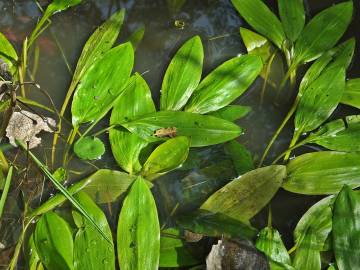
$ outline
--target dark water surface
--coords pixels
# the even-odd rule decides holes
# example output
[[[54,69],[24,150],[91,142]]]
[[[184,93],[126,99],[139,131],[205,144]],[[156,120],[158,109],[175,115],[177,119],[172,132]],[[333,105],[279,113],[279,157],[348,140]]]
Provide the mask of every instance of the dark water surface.
[[[136,52],[136,64],[134,70],[143,74],[152,91],[154,99],[158,101],[163,73],[171,58],[183,42],[194,35],[201,35],[205,50],[204,75],[226,60],[246,51],[239,34],[239,26],[248,26],[238,15],[229,0],[188,0],[179,11],[164,0],[131,0],[127,1],[115,0],[89,0],[76,7],[52,17],[52,26],[39,38],[40,58],[36,81],[44,89],[49,92],[58,108],[61,106],[71,79],[71,75],[64,60],[64,56],[73,70],[83,45],[88,37],[110,14],[121,8],[126,8],[126,18],[120,36],[120,41],[126,40],[134,30],[141,26],[145,26],[145,35]],[[228,158],[218,146],[204,149],[194,154],[189,166],[195,164],[196,169],[189,170],[183,169],[160,178],[154,190],[157,195],[162,222],[168,221],[168,215],[179,202],[179,213],[193,209],[207,197],[208,193],[230,180],[235,174]],[[284,117],[291,104],[292,93],[284,89],[280,99],[275,102],[276,90],[269,85],[264,103],[260,107],[260,93],[263,79],[258,79],[251,88],[236,103],[252,106],[253,110],[246,118],[239,121],[239,125],[245,128],[247,132],[238,140],[250,149],[256,159],[261,155],[268,141]],[[6,35],[16,47],[20,50],[23,38],[31,32],[41,14],[33,0],[0,0],[0,31]],[[274,226],[285,236],[287,245],[291,246],[291,232],[304,211],[320,197],[311,196],[297,196],[280,190],[272,202]],[[289,125],[278,140],[269,156],[268,162],[288,146],[293,126]],[[355,17],[343,40],[355,36],[360,45],[360,30],[359,1],[355,1]],[[341,1],[323,0],[308,0],[307,4],[308,18],[332,4]],[[106,157],[92,164],[100,168],[117,168],[108,145]],[[357,47],[353,64],[348,74],[349,78],[360,77],[359,45]],[[13,229],[0,235],[0,242],[9,244],[16,240],[18,231]],[[71,168],[85,174],[94,171],[94,166],[74,161]],[[18,229],[20,208],[8,211],[8,217]],[[48,148],[52,137],[47,135],[44,144],[45,151],[37,151],[44,157],[51,158]],[[266,222],[266,210],[255,219],[256,226],[264,226]],[[281,77],[282,69],[281,65],[275,65],[271,72],[276,80]],[[29,95],[40,102],[48,103],[47,99],[34,90]],[[339,115],[352,112],[349,108],[343,107],[335,113]],[[184,22],[184,28],[174,26],[176,21]],[[115,225],[117,211],[110,217]],[[276,0],[266,1],[276,8]],[[74,173],[71,178],[79,179]],[[300,151],[313,151],[305,148]],[[45,5],[47,1],[39,1]],[[4,224],[0,229],[4,232]],[[29,189],[37,188],[30,185]],[[59,44],[63,52],[59,51]],[[12,207],[17,208],[14,202]],[[10,215],[11,211],[17,214]]]

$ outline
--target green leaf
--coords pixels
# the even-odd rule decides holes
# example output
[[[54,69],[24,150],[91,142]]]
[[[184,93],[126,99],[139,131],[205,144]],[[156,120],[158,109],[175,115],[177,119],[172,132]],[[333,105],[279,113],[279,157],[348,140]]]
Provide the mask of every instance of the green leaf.
[[[180,110],[187,102],[199,83],[201,78],[204,53],[203,52],[203,48],[201,40],[199,36],[195,36],[186,42],[177,52],[171,61],[167,69],[163,80],[161,92],[160,105],[161,110]]]
[[[215,213],[204,210],[199,210],[192,213],[182,216],[178,218],[178,222],[179,226],[185,229],[195,233],[213,237],[220,237],[233,238],[248,239],[250,240],[256,236],[257,230],[249,225],[242,222],[229,217],[220,213]]]
[[[179,111],[163,111],[141,116],[131,121],[121,124],[131,132],[136,134],[149,142],[164,140],[164,138],[156,137],[154,134],[157,130],[171,127],[176,129],[177,136],[185,136],[190,138],[192,147],[199,147],[222,143],[238,137],[242,133],[242,129],[238,126],[228,121],[214,117]]]
[[[81,0],[53,0],[49,6],[48,5],[46,12],[45,10],[45,14],[47,14],[47,12],[51,12],[53,14],[57,12],[60,12],[78,4],[81,3]]]
[[[246,147],[234,140],[231,141],[225,144],[225,151],[231,158],[233,162],[235,169],[239,176],[240,175],[241,175],[254,169],[255,169],[254,163],[251,154],[246,148]]]
[[[115,254],[114,245],[106,241],[98,231],[84,218],[82,218],[82,225],[76,233],[74,243],[74,270],[84,270],[82,269],[93,270],[101,269],[106,270],[115,270]],[[80,192],[75,196],[82,205],[102,230],[106,234],[108,238],[112,240],[112,234],[105,215],[101,210],[91,199],[85,192]]]
[[[360,109],[360,78],[356,78],[358,79],[354,79],[347,81],[344,93],[342,98],[341,103],[352,106],[356,108]]]
[[[145,80],[137,73],[130,78],[128,85],[121,97],[117,101],[113,108],[110,120],[110,125],[118,125],[127,121],[134,119],[135,117],[154,112],[156,111],[152,98],[150,90]],[[141,165],[139,161],[139,156],[142,149],[147,146],[147,142],[135,134],[133,134],[122,128],[114,128],[109,130],[109,137],[113,155],[120,167],[131,174],[141,171]]]
[[[29,238],[27,246],[27,254],[28,258],[27,258],[29,270],[39,270],[42,266],[40,258],[36,249],[35,243],[34,240],[34,233],[32,233]]]
[[[141,174],[145,177],[160,173],[164,173],[174,169],[180,166],[186,159],[189,153],[190,141],[187,137],[179,136],[168,140],[157,147],[151,154],[145,163]]]
[[[346,30],[352,18],[353,9],[353,5],[352,1],[347,1],[330,7],[322,11],[318,14],[307,24],[296,42],[294,52],[294,63],[297,65],[311,61],[319,57],[323,52],[328,50],[334,46],[342,36]]]
[[[333,53],[333,57],[335,60],[336,65],[344,67],[345,67],[346,70],[350,65],[353,59],[355,48],[356,43],[355,38],[350,38],[333,49],[332,48],[331,53]]]
[[[16,67],[16,63],[18,59],[17,53],[12,45],[8,40],[5,35],[3,35],[0,31],[0,59],[3,60],[8,66],[10,72],[11,70],[11,73],[15,73]]]
[[[232,58],[219,66],[202,80],[198,87],[194,92],[187,105],[185,108],[186,111],[203,114],[218,110],[228,105],[245,92],[252,83],[253,83],[260,73],[263,67],[262,61],[259,56],[251,55],[243,55],[243,56]]]
[[[87,70],[78,86],[73,99],[71,111],[72,113],[72,124],[76,127],[83,123],[94,121],[97,121],[103,117],[111,108],[123,91],[132,70],[134,59],[134,52],[131,43],[125,43],[114,48],[105,53],[102,58],[95,63]]]
[[[201,209],[216,213],[220,213],[241,221],[247,221],[254,216],[268,203],[278,190],[282,183],[282,182],[286,175],[286,170],[285,166],[277,165],[261,168],[249,172],[232,181],[209,197],[205,203],[201,207]]]
[[[45,265],[47,269],[68,270],[73,269],[73,240],[71,231],[66,221],[59,216],[53,212],[49,212],[44,214],[37,223],[34,234],[34,239],[36,248],[43,264]]]
[[[263,1],[259,0],[232,0],[232,2],[235,7],[240,14],[246,21],[249,25],[253,27],[256,31],[265,36],[269,39],[281,50],[283,43],[285,39],[285,34],[283,29],[281,23],[274,13],[273,14]]]
[[[105,147],[103,143],[99,138],[87,136],[87,137],[80,138],[74,145],[74,151],[77,156],[81,159],[86,160],[92,160],[99,159],[105,152]]]
[[[200,262],[197,259],[193,257],[189,250],[185,245],[184,241],[182,241],[179,230],[174,228],[170,228],[162,231],[164,235],[161,236],[160,241],[160,256],[159,267],[182,267],[194,265]]]
[[[57,168],[53,174],[53,177],[57,179],[60,182],[65,182],[67,180],[68,174],[65,168],[61,167]]]
[[[132,45],[134,49],[135,50],[136,50],[138,46],[141,42],[143,39],[145,32],[145,26],[140,26],[139,28],[134,31],[128,39],[127,41],[129,41]]]
[[[270,227],[264,227],[260,232],[256,241],[256,248],[264,253],[268,257],[270,264],[270,269],[276,269],[276,267],[272,267],[272,263],[275,262],[275,265],[280,265],[285,266],[281,269],[289,269],[291,264],[290,257],[278,231]]]
[[[356,152],[349,153],[326,151],[304,154],[295,158],[288,163],[287,168],[288,175],[286,180],[283,185],[283,188],[291,192],[302,194],[313,195],[331,194],[336,193],[346,184],[354,188],[360,186],[360,163],[359,165],[360,154]]]
[[[320,270],[321,268],[321,261],[320,252],[312,246],[313,238],[315,238],[316,237],[312,234],[308,234],[303,240],[301,245],[297,248],[295,256],[293,261],[293,265],[295,269],[308,270]]]
[[[297,138],[304,132],[312,131],[321,125],[332,113],[335,110],[341,99],[345,88],[345,69],[336,65],[330,65],[314,82],[310,84],[308,88],[304,92],[300,100],[295,117],[295,132],[294,137]]]
[[[328,149],[338,151],[351,152],[360,151],[360,115],[354,115],[352,116],[348,116],[342,119],[335,120],[325,124],[316,132],[310,135],[306,140],[306,142],[311,143],[315,143],[324,147]]]
[[[360,258],[358,252],[360,248],[360,196],[353,191],[349,186],[344,186],[343,188],[335,200],[333,214],[333,245],[336,261],[339,270],[356,269],[360,266]]]
[[[279,12],[283,28],[286,35],[289,39],[293,42],[298,38],[304,27],[305,23],[305,13],[303,0],[279,0],[278,2]]]
[[[229,105],[227,106],[222,108],[209,114],[209,115],[224,119],[225,120],[230,121],[232,122],[244,117],[251,111],[251,107],[247,106],[235,105]]]
[[[119,264],[122,270],[154,270],[158,269],[160,250],[160,229],[156,206],[154,199],[151,192],[144,179],[140,177],[138,177],[131,187],[130,191],[124,201],[121,211],[118,224],[117,233],[117,240]]]

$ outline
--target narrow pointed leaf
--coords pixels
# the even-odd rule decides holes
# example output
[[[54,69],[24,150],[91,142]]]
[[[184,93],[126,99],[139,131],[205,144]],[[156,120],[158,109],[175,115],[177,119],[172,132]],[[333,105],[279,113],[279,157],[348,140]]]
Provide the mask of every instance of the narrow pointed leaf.
[[[243,55],[245,56],[236,57],[225,62],[218,67],[203,79],[189,101],[185,109],[187,111],[203,114],[218,110],[228,105],[245,92],[258,76],[263,68],[262,60],[259,56],[251,55]]]
[[[160,105],[161,110],[180,110],[187,102],[195,89],[198,85],[201,78],[204,53],[201,40],[199,36],[195,36],[189,40],[180,48],[171,61],[167,69],[163,80],[161,92]]]
[[[135,117],[154,112],[156,111],[152,98],[150,90],[146,82],[139,74],[135,74],[129,81],[128,86],[124,91],[123,95],[117,101],[113,108],[110,120],[110,125],[116,125],[134,119]],[[139,161],[139,155],[141,151],[148,143],[143,139],[135,134],[133,134],[123,128],[114,128],[109,131],[109,137],[113,155],[120,167],[131,174],[141,170],[141,165]]]
[[[72,111],[72,122],[74,126],[79,126],[80,124],[92,121],[97,121],[103,117],[111,108],[118,97],[123,91],[132,70],[134,59],[134,52],[131,43],[125,43],[110,50],[99,60],[90,67],[86,72],[77,88],[73,99],[71,111]]]
[[[305,13],[303,0],[279,0],[278,3],[279,8],[279,12],[283,28],[286,35],[293,43],[297,39],[304,27],[305,23]]]
[[[138,46],[141,42],[143,39],[145,32],[145,26],[140,26],[139,28],[134,31],[128,39],[127,41],[129,41],[132,45],[134,49],[135,50],[136,50]]]
[[[187,112],[177,111],[163,111],[141,116],[131,121],[122,124],[125,128],[143,138],[149,142],[164,140],[165,138],[155,136],[155,132],[162,129],[171,128],[176,128],[176,136],[185,136],[190,138],[192,147],[198,147],[222,143],[235,138],[241,135],[242,131],[240,127],[228,121],[211,116],[206,116]]]
[[[119,264],[121,269],[126,270],[154,270],[158,269],[160,252],[160,229],[156,206],[154,199],[148,186],[143,178],[138,177],[132,186],[127,196],[124,201],[121,211],[118,224],[117,233],[117,240]]]
[[[297,248],[293,262],[293,266],[297,269],[306,270],[321,270],[321,260],[320,253],[317,249],[312,246],[313,238],[315,238],[316,237],[312,234],[308,234],[303,240],[300,246],[298,247]]]
[[[53,13],[59,12],[67,9],[71,7],[79,4],[83,0],[53,0],[49,6],[48,6],[46,11],[44,13],[49,12],[51,11]]]
[[[232,122],[244,117],[251,111],[251,107],[247,106],[235,105],[229,105],[221,109],[211,113],[209,115],[224,119],[225,120],[230,121]]]
[[[287,168],[288,175],[286,180],[283,185],[283,188],[291,192],[311,195],[330,194],[337,193],[342,187],[345,184],[355,188],[360,186],[360,163],[359,165],[360,154],[356,152],[349,153],[339,152],[323,151],[312,153],[304,154],[295,158],[288,163]]]
[[[17,53],[16,52],[13,46],[6,37],[5,35],[0,32],[0,59],[1,59],[8,65],[9,71],[11,71],[13,73],[15,72],[16,66],[16,62],[18,59]]]
[[[269,9],[263,1],[259,0],[232,0],[233,5],[250,26],[252,26],[256,31],[270,39],[280,50],[285,39],[285,34],[281,23],[274,13]]]
[[[254,216],[268,203],[278,190],[282,183],[282,182],[286,175],[286,170],[285,166],[275,165],[254,170],[247,173],[232,181],[216,192],[209,197],[206,202],[202,204],[201,209],[216,213],[220,213],[241,221],[246,221]]]
[[[345,90],[342,98],[341,103],[352,106],[356,108],[360,109],[360,79],[358,78],[356,79],[354,79],[347,81]]]

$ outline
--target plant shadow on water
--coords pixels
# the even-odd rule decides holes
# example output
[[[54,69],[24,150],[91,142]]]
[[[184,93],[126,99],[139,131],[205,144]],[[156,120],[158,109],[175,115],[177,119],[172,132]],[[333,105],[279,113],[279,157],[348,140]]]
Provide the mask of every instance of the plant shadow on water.
[[[38,250],[39,254],[54,247],[45,242],[58,233],[62,233],[65,239],[77,230],[73,247],[72,239],[54,252],[52,256],[63,256],[64,269],[72,269],[72,262],[65,259],[66,248],[73,250],[80,269],[87,269],[76,253],[76,247],[98,241],[109,253],[101,257],[94,253],[94,261],[110,264],[115,261],[114,246],[93,236],[95,228],[91,225],[92,220],[101,225],[99,229],[107,239],[116,239],[116,230],[130,230],[129,237],[117,234],[118,247],[130,252],[122,254],[118,249],[120,264],[131,256],[138,244],[133,242],[135,231],[147,222],[154,232],[161,229],[162,237],[159,244],[150,237],[144,240],[154,244],[154,250],[163,244],[178,246],[182,253],[178,259],[188,270],[188,265],[204,264],[206,255],[215,239],[204,239],[198,244],[189,242],[185,244],[193,254],[183,250],[183,232],[173,228],[179,226],[188,229],[190,225],[184,221],[178,222],[177,218],[189,215],[200,207],[202,211],[213,211],[214,205],[208,199],[211,194],[220,196],[228,191],[222,188],[240,174],[256,168],[251,159],[247,168],[238,168],[233,152],[229,151],[229,144],[191,148],[184,164],[175,170],[165,174],[156,171],[143,176],[152,182],[109,170],[119,170],[108,137],[109,120],[106,116],[98,124],[92,134],[99,132],[98,138],[105,144],[105,154],[99,159],[90,161],[80,160],[70,151],[68,162],[63,162],[64,156],[69,150],[65,142],[72,127],[70,121],[63,121],[60,139],[57,145],[55,164],[51,162],[53,134],[47,133],[42,134],[42,146],[31,151],[54,171],[66,164],[68,173],[65,177],[67,186],[73,183],[82,183],[73,189],[80,192],[75,197],[90,215],[89,219],[81,215],[81,209],[68,205],[56,211],[57,216],[37,207],[52,197],[55,206],[66,200],[53,195],[56,191],[33,162],[29,162],[29,156],[14,148],[0,148],[9,160],[15,160],[13,166],[25,169],[14,174],[0,226],[0,268],[6,270],[18,239],[22,237],[23,215],[30,210],[24,208],[24,203],[39,212],[33,218],[39,221],[26,246]],[[38,39],[31,58],[36,60],[29,63],[29,77],[41,86],[50,95],[57,109],[61,107],[82,47],[93,31],[112,14],[122,8],[126,9],[126,17],[121,29],[120,42],[128,41],[131,34],[145,26],[145,35],[136,46],[134,71],[139,72],[149,85],[156,107],[160,106],[160,96],[164,74],[169,63],[181,46],[195,35],[200,35],[204,51],[203,78],[221,64],[234,57],[248,53],[239,33],[239,27],[251,28],[239,15],[229,0],[188,1],[181,6],[182,1],[122,1],[114,0],[102,1],[90,0],[51,18],[52,24]],[[267,144],[291,107],[296,94],[289,85],[279,90],[278,86],[285,74],[282,61],[275,60],[269,71],[264,99],[260,101],[263,89],[263,78],[258,78],[244,94],[231,104],[252,107],[250,112],[231,120],[243,128],[245,133],[236,140],[249,150],[255,164],[259,162]],[[294,191],[297,187],[290,184],[298,176],[296,160],[288,169],[292,168],[290,181],[279,190],[271,201],[271,212],[267,206],[253,211],[258,214],[250,220],[253,227],[260,229],[269,225],[281,232],[283,241],[288,249],[294,245],[293,232],[301,234],[301,227],[298,222],[305,212],[325,195],[336,192],[325,192],[320,195]],[[0,8],[5,15],[0,19],[1,31],[20,53],[24,38],[33,30],[41,13],[33,1],[0,1]],[[292,122],[286,126],[263,163],[269,165],[281,152],[287,151],[294,129]],[[354,1],[355,17],[339,43],[355,36],[360,42],[360,33],[356,27],[360,22],[359,3]],[[147,194],[137,213],[141,218],[132,218],[122,211],[122,221],[117,225],[122,202],[129,207],[135,206],[138,194]],[[330,0],[319,3],[309,0],[306,5],[308,19],[333,4],[343,2]],[[48,97],[30,85],[26,97],[52,108]],[[292,157],[324,149],[338,150],[319,143],[304,146],[292,152]],[[340,104],[330,118],[338,119],[357,114],[359,110]],[[347,73],[347,79],[360,76],[359,47],[356,47],[354,59]],[[142,147],[139,158],[141,165],[154,156],[150,154],[159,143]],[[234,80],[240,76],[235,69],[219,70],[214,80],[225,77]],[[356,196],[344,188],[334,203],[337,215],[344,211],[340,196]],[[63,232],[57,232],[45,227],[65,220],[71,227],[62,226]],[[57,269],[46,257],[31,257],[35,264],[42,262],[50,269]],[[20,255],[18,269],[27,269],[29,262],[27,256]],[[174,139],[181,138],[188,127],[178,127]],[[298,82],[311,64],[298,68]],[[202,234],[222,238],[217,226],[213,235],[208,229]],[[259,236],[256,246],[272,259],[263,245]],[[278,1],[268,1],[268,5],[276,13]],[[194,65],[198,64],[198,59],[178,57]],[[301,249],[307,245],[309,235],[304,233]],[[172,266],[173,262],[163,261],[160,255],[160,266]],[[50,115],[44,109],[34,107],[39,114]],[[276,231],[261,231],[260,236],[273,233],[277,238]],[[145,206],[156,204],[157,208],[153,207],[145,214]],[[117,177],[124,181],[118,186],[113,180]],[[113,130],[124,132],[124,127],[115,126]],[[229,211],[229,224],[239,216],[231,216]],[[334,221],[334,228],[338,230],[342,225]],[[339,254],[342,250],[336,253],[336,261],[340,264]],[[151,133],[148,137],[163,142]],[[88,181],[80,181],[96,172]],[[140,261],[135,269],[144,269]],[[101,183],[100,178],[108,179],[109,183]],[[71,119],[70,113],[66,111],[65,118]],[[123,124],[129,131],[132,124]],[[351,121],[344,120],[346,126],[351,125]],[[147,254],[144,250],[138,249],[141,254]],[[249,221],[240,217],[241,223]],[[146,113],[154,113],[151,107]],[[303,250],[298,248],[296,256]],[[47,1],[40,1],[45,7]],[[154,203],[148,185],[154,196]],[[106,218],[112,231],[106,225]],[[133,114],[130,122],[137,117]],[[101,205],[101,210],[93,201]],[[172,240],[180,235],[180,240]],[[151,253],[149,257],[159,256]]]

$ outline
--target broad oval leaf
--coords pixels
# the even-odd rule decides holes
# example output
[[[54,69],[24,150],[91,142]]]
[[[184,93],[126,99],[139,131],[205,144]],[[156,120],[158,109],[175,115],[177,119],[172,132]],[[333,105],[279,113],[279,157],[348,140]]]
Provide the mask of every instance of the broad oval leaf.
[[[349,186],[344,186],[343,188],[335,200],[333,214],[333,247],[337,265],[339,270],[356,269],[360,266],[360,261],[359,253],[360,247],[360,196],[353,191]]]
[[[281,23],[274,13],[273,14],[263,1],[259,0],[231,0],[234,6],[240,14],[246,21],[250,25],[258,32],[263,35],[270,39],[279,49],[282,49],[282,46],[285,39],[285,34],[283,29]]]
[[[218,110],[228,105],[245,92],[258,76],[262,70],[263,66],[261,58],[255,55],[243,55],[245,56],[236,57],[227,61],[219,66],[203,79],[193,94],[185,108],[186,111],[203,114]]]
[[[350,153],[326,151],[309,153],[297,157],[289,162],[287,166],[287,178],[283,185],[283,188],[291,192],[302,194],[313,195],[331,194],[336,193],[341,189],[344,184],[348,185],[355,188],[360,186],[360,165],[359,161],[360,157],[360,153],[354,152]]]
[[[242,134],[242,129],[235,124],[225,120],[210,116],[207,116],[193,113],[178,111],[162,111],[138,117],[132,121],[121,124],[131,132],[136,134],[149,142],[164,140],[166,138],[154,136],[157,131],[169,128],[176,128],[176,136],[185,136],[190,138],[192,147],[197,147],[218,144],[235,138]]]
[[[360,109],[360,78],[356,78],[358,79],[354,79],[347,81],[344,93],[342,98],[341,103],[352,106],[356,108]]]
[[[113,108],[110,120],[110,125],[116,125],[131,120],[135,117],[154,112],[156,111],[155,106],[152,99],[150,90],[145,80],[137,73],[130,78],[128,85],[121,97],[117,101]],[[131,174],[141,171],[141,165],[139,161],[139,155],[141,151],[148,143],[143,139],[135,134],[133,134],[122,128],[114,128],[109,130],[109,138],[113,155],[120,167]]]
[[[186,42],[182,46],[177,52],[171,61],[167,69],[163,80],[161,92],[160,105],[161,110],[180,110],[187,102],[199,83],[201,78],[204,54],[201,40],[199,36],[195,36]]]
[[[130,191],[124,201],[120,214],[117,231],[117,242],[119,263],[121,270],[132,270],[136,269],[140,270],[154,270],[158,269],[160,252],[160,230],[158,216],[155,202],[151,192],[144,179],[140,177],[138,177],[131,187]]]
[[[71,231],[69,226],[66,221],[59,216],[53,212],[48,212],[41,217],[36,225],[34,236],[35,245],[42,262],[46,267],[48,269],[69,270],[73,269],[73,240]]]
[[[305,25],[305,13],[303,0],[278,0],[279,13],[284,31],[287,37],[293,42],[298,38]]]
[[[181,136],[170,139],[160,145],[154,150],[146,161],[143,167],[142,174],[145,177],[160,173],[164,173],[174,169],[180,166],[186,159],[189,153],[190,141],[187,137]]]
[[[294,54],[294,61],[297,65],[311,61],[319,57],[323,52],[328,50],[334,46],[342,36],[346,30],[352,18],[353,9],[353,5],[352,1],[347,1],[330,7],[317,14],[306,26],[300,35],[295,45]]]
[[[251,111],[251,107],[247,106],[235,105],[229,105],[221,109],[211,113],[209,115],[224,119],[225,120],[230,121],[232,122],[244,117]]]
[[[9,69],[12,73],[14,73],[16,69],[16,66],[15,66],[18,59],[17,53],[12,45],[6,37],[5,35],[0,32],[0,59],[4,61],[7,65]]]
[[[74,145],[74,151],[77,156],[81,159],[86,160],[92,160],[99,159],[105,152],[105,147],[103,143],[100,139],[96,137],[92,137],[88,136],[89,137],[84,137],[79,139]]]
[[[107,270],[115,270],[115,252],[113,243],[109,243],[85,218],[82,218],[81,226],[78,226],[78,230],[76,233],[74,243],[74,270],[81,270],[85,269],[89,270],[96,270],[100,269]],[[110,240],[112,240],[112,234],[105,215],[101,210],[91,199],[85,192],[80,192],[75,196],[80,203]],[[74,212],[78,215],[81,215],[77,212]]]
[[[80,124],[92,121],[97,121],[103,117],[111,108],[116,100],[123,91],[132,70],[134,59],[134,52],[131,43],[125,43],[114,48],[105,53],[102,58],[94,63],[86,72],[78,86],[73,99],[71,111],[72,113],[72,122],[75,127],[80,125]]]
[[[282,184],[283,180],[286,176],[286,167],[281,165],[274,165],[251,171],[235,179],[213,194],[208,198],[206,202],[202,204],[201,209],[216,213],[220,213],[241,221],[247,221],[254,216],[268,203],[278,190]]]

